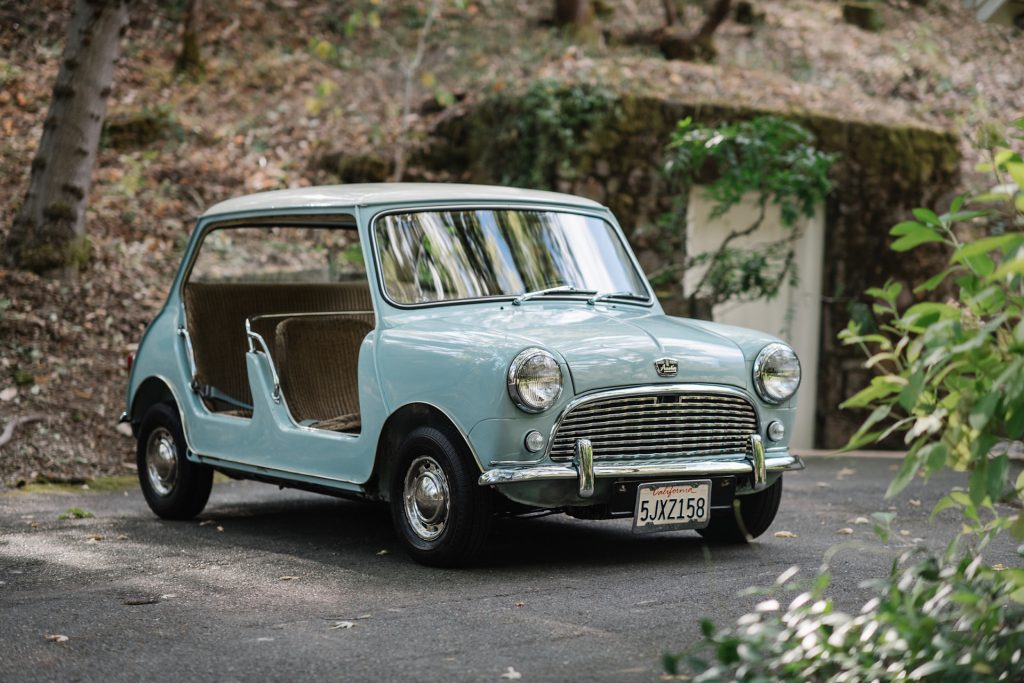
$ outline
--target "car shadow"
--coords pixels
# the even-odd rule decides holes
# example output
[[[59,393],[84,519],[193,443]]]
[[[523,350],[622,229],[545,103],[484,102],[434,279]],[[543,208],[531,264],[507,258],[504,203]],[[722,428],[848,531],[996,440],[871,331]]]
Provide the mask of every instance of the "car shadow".
[[[211,504],[199,519],[188,522],[166,522],[154,519],[152,523],[164,525],[169,537],[164,541],[177,545],[192,542],[223,544],[298,556],[313,561],[350,568],[369,562],[378,563],[384,554],[408,571],[437,571],[416,564],[403,551],[392,525],[388,505],[342,500],[303,494],[284,494],[283,499]],[[535,518],[496,518],[483,554],[468,570],[488,572],[513,568],[542,570],[605,567],[668,565],[706,566],[713,561],[717,568],[728,562],[747,563],[765,550],[755,543],[745,546],[728,546],[709,544],[693,531],[633,534],[630,520],[583,521],[559,514]],[[219,526],[227,533],[210,533]]]

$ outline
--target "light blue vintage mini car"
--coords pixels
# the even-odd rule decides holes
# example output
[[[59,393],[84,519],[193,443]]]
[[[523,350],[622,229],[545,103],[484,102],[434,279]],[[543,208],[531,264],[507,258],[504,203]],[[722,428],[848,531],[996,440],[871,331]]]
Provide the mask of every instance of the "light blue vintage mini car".
[[[757,331],[665,316],[610,210],[589,200],[561,194],[496,187],[438,184],[377,184],[324,187],[267,192],[222,202],[201,215],[165,304],[142,338],[131,369],[125,416],[138,439],[138,476],[148,504],[161,518],[182,519],[198,515],[209,498],[213,472],[335,495],[389,501],[398,536],[415,560],[442,567],[466,563],[481,551],[494,515],[556,510],[584,519],[631,518],[635,532],[693,528],[712,541],[743,541],[767,530],[779,508],[783,472],[804,467],[787,447],[801,371],[791,348]]]

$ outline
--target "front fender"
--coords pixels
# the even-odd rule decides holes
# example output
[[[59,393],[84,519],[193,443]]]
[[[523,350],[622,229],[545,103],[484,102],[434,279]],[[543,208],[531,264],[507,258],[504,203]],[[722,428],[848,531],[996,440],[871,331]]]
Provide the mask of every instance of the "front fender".
[[[390,329],[381,333],[377,350],[378,371],[383,395],[390,410],[407,404],[419,402],[434,406],[442,411],[469,440],[483,470],[491,468],[491,461],[517,457],[522,448],[520,432],[525,433],[533,424],[546,435],[560,406],[572,398],[568,369],[563,359],[556,355],[562,370],[565,389],[557,404],[543,414],[531,415],[516,408],[507,394],[506,377],[509,364],[516,354],[529,344],[508,336],[486,331],[458,332]]]

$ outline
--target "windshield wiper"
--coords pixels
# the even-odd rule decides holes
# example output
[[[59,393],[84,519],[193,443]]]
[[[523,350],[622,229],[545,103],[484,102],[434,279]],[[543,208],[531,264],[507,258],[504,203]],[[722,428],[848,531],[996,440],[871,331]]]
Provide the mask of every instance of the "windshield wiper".
[[[554,293],[592,294],[596,294],[596,290],[579,289],[571,285],[561,285],[559,286],[526,292],[518,296],[512,301],[513,305],[521,305],[523,302],[536,297]]]
[[[609,292],[599,293],[588,299],[587,304],[593,305],[600,301],[613,298],[618,298],[634,300],[647,301],[649,297],[641,295],[638,295],[632,292],[622,291],[618,291],[614,292]]]

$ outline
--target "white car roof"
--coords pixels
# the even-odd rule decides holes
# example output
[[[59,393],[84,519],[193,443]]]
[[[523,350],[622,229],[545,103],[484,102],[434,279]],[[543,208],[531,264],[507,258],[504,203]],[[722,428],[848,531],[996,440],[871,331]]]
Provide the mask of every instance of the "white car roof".
[[[202,216],[209,216],[239,212],[281,210],[315,207],[338,207],[386,204],[448,201],[454,203],[468,202],[505,201],[552,203],[599,209],[600,204],[588,199],[572,195],[552,192],[495,186],[439,183],[368,183],[310,187],[262,192],[225,200],[209,208]]]

